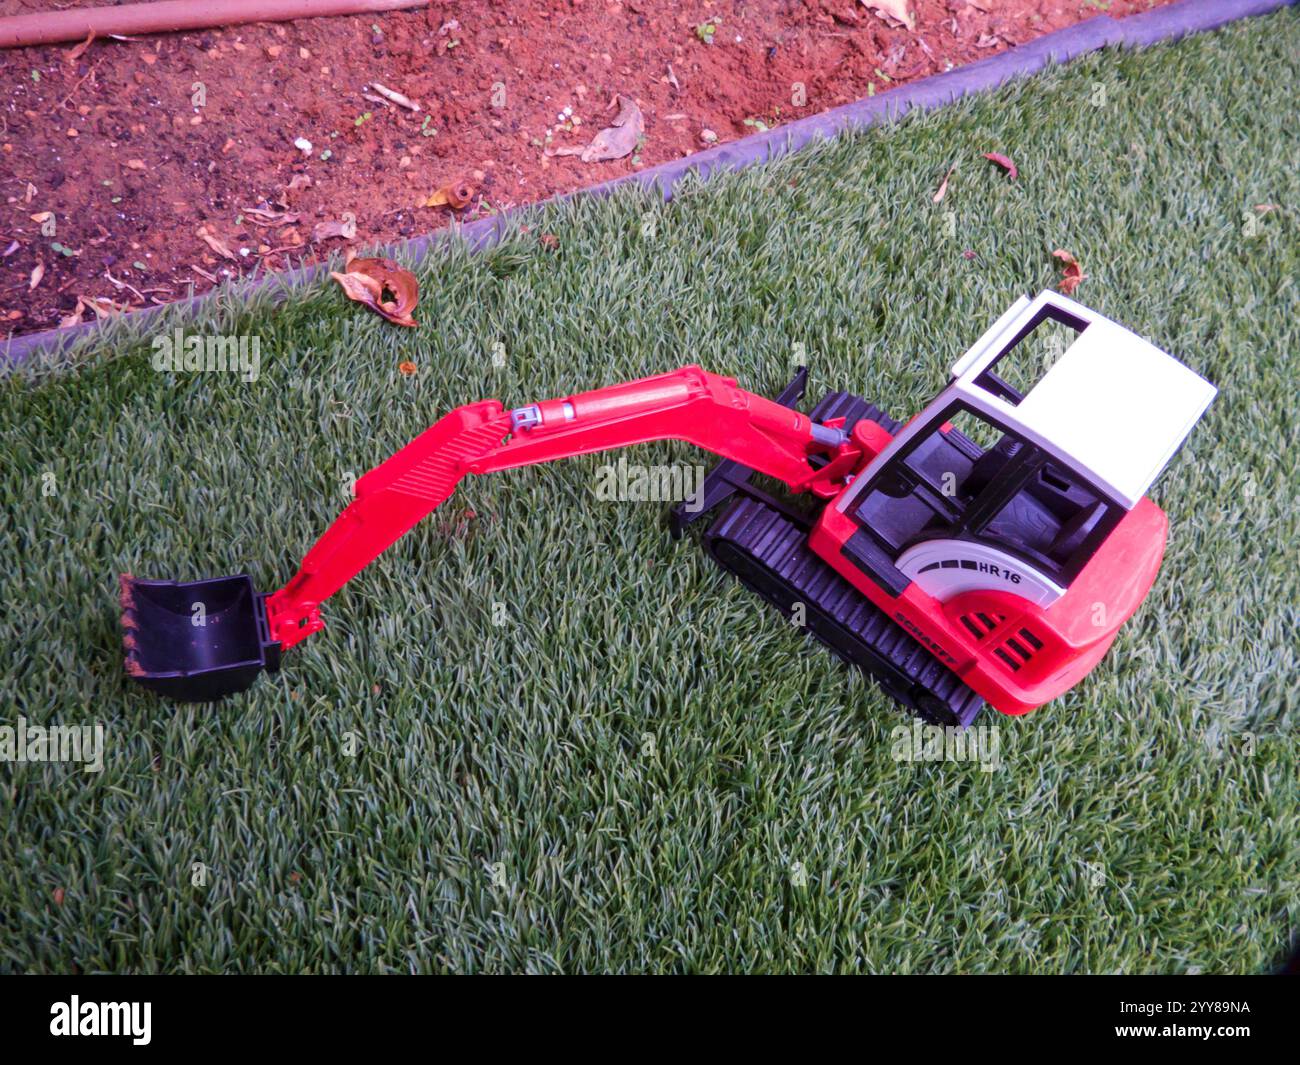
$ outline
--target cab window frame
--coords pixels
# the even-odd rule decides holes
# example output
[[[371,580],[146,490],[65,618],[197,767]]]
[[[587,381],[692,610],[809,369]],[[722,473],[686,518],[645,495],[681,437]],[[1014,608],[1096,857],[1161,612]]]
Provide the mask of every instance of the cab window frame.
[[[1048,450],[1023,437],[986,412],[961,399],[955,399],[934,415],[866,485],[859,507],[878,491],[897,499],[881,485],[897,477],[901,466],[913,484],[910,494],[915,495],[920,487],[922,502],[950,524],[949,538],[987,543],[1065,587],[1075,579],[1128,510],[1118,500]],[[1088,493],[1095,502],[1080,504],[1092,511],[1099,502],[1104,508],[1098,521],[1062,563],[1041,552],[986,531],[1020,493],[1029,490],[1033,478],[1049,476]],[[973,417],[1000,434],[999,444],[1008,437],[1021,445],[1017,454],[1007,459],[1008,469],[999,470],[979,494],[965,504],[945,494],[943,485],[935,482],[930,471],[912,461],[914,454],[947,424],[960,434],[955,421],[961,413]],[[896,559],[911,546],[909,541],[897,549],[877,532],[872,535]],[[961,438],[987,454],[990,450],[961,434]],[[959,441],[953,445],[963,451]]]

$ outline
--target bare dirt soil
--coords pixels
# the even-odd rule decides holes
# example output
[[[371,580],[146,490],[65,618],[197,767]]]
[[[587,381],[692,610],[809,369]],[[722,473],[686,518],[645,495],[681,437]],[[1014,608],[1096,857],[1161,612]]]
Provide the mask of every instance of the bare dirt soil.
[[[914,0],[915,31],[854,0],[515,0],[509,4],[434,2],[428,8],[369,17],[340,17],[0,52],[0,338],[203,292],[224,279],[310,262],[343,248],[399,239],[614,177],[971,62],[1096,15],[1126,16],[1169,0]],[[634,100],[644,116],[644,135],[624,158],[594,163],[555,150],[583,146],[616,116],[616,96]],[[460,181],[473,187],[472,199],[462,208],[423,206],[438,189]],[[0,16],[92,3],[0,0]],[[366,87],[376,81],[420,104],[419,112],[391,104]]]

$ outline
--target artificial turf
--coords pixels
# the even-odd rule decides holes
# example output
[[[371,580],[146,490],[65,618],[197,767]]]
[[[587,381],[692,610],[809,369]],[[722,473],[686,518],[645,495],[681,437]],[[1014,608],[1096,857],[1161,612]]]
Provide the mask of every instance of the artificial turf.
[[[982,98],[687,190],[668,207],[629,193],[547,209],[489,255],[453,250],[421,265],[420,330],[393,328],[319,283],[279,304],[231,295],[189,329],[260,338],[261,377],[153,371],[149,339],[125,329],[0,381],[3,720],[106,726],[108,756],[100,775],[69,765],[0,765],[0,968],[39,971],[1262,971],[1277,963],[1300,922],[1296,651],[1298,182],[1294,87],[1300,77],[1300,21],[1289,11],[1144,53],[1104,53]],[[492,395],[514,405],[697,362],[771,394],[806,357],[817,387],[854,389],[905,416],[941,387],[950,364],[1017,295],[1055,284],[1057,246],[1076,253],[1088,275],[1076,297],[1155,341],[1216,382],[1223,392],[1152,494],[1171,516],[1171,543],[1158,584],[1100,667],[1067,697],[1023,719],[998,718],[1001,767],[895,761],[890,731],[905,719],[884,697],[664,529],[662,504],[598,500],[600,456],[476,480],[326,606],[328,628],[288,654],[285,670],[220,705],[172,705],[136,688],[122,674],[116,574],[191,579],[249,570],[263,591],[278,586],[345,501],[345,485],[457,404]],[[640,464],[708,461],[669,443],[629,452]],[[1004,151],[1021,167],[1014,183],[980,156]],[[946,198],[931,196],[955,160]]]

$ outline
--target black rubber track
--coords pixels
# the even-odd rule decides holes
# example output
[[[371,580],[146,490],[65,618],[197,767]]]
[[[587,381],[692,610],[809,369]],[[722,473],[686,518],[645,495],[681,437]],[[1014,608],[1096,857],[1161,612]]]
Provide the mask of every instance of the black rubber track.
[[[895,700],[921,719],[934,724],[967,726],[974,721],[984,701],[897,624],[808,548],[808,527],[752,498],[740,498],[733,502],[704,536],[705,548],[718,563],[789,618],[802,603],[806,629],[847,662],[868,674]]]
[[[742,496],[730,504],[704,536],[704,546],[712,558],[789,618],[802,603],[806,628],[844,660],[871,676],[892,698],[921,719],[934,724],[968,727],[984,705],[981,698],[808,547],[809,521],[789,509],[777,510],[762,499]],[[863,416],[877,422],[893,434],[901,424],[876,407],[851,394],[838,392],[827,395],[809,415],[818,423],[842,416],[847,430]]]

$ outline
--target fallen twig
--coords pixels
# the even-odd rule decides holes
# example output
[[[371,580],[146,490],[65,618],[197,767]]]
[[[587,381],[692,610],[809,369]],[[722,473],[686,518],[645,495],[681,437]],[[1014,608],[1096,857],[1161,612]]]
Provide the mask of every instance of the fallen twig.
[[[371,82],[365,87],[376,93],[395,104],[409,110],[417,112],[421,110],[420,105],[403,94],[376,82]]]
[[[305,253],[308,249],[303,245],[299,244],[290,244],[269,249],[268,251],[259,253],[261,258],[267,258],[279,254],[287,252],[297,251]]]
[[[144,296],[141,292],[128,282],[115,278],[107,268],[103,274],[119,291],[123,288],[128,289],[136,295],[142,303],[146,302]]]
[[[71,49],[66,53],[65,60],[70,63],[74,63],[85,53],[96,38],[95,34],[92,30],[82,42]]]
[[[97,63],[91,66],[90,70],[75,84],[70,92],[56,106],[55,110],[62,110],[85,81],[95,75],[97,67]]]

